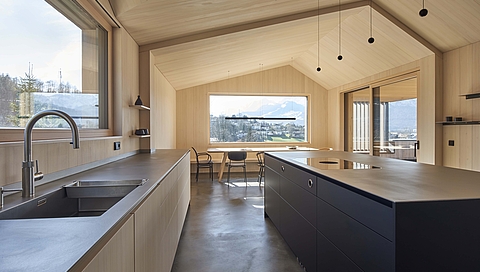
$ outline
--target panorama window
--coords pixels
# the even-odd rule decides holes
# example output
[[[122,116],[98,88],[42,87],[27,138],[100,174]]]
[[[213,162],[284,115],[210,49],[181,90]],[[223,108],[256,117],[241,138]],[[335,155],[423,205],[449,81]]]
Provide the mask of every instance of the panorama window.
[[[107,73],[106,61],[107,53],[107,33],[75,0],[48,0],[44,1],[17,0],[13,1],[1,1],[0,6],[0,74],[0,128],[24,127],[29,119],[35,114],[45,109],[55,109],[64,111],[73,117],[79,128],[88,129],[107,128],[107,87],[106,83]],[[46,128],[61,128],[69,126],[63,119],[48,116],[37,123],[35,127]]]
[[[276,143],[285,142],[290,143],[307,141],[307,96],[270,96],[238,95],[210,95],[210,143],[256,142],[267,142]]]

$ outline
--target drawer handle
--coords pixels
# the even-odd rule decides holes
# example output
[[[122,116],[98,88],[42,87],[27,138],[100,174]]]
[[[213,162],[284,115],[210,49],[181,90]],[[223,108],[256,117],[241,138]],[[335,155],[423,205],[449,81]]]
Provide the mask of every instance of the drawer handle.
[[[308,181],[308,187],[311,188],[313,187],[313,181],[314,180],[310,179]]]
[[[285,171],[285,167],[282,165],[281,167],[281,171],[284,172]]]

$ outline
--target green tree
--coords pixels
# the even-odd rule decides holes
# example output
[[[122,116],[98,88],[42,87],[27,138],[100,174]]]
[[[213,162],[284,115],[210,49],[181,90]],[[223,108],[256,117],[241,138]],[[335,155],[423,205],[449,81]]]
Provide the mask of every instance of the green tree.
[[[15,105],[10,106],[15,112],[19,119],[20,118],[19,122],[15,121],[19,126],[24,127],[29,119],[34,113],[34,108],[33,93],[41,90],[43,83],[35,78],[32,71],[32,68],[30,68],[28,73],[25,73],[25,77],[21,77],[19,82],[17,85],[18,98]]]
[[[18,96],[17,94],[16,85],[15,79],[11,78],[9,75],[1,74],[0,77],[0,127],[8,127],[15,126],[14,118],[16,114],[15,108],[12,108],[12,104],[15,104]]]

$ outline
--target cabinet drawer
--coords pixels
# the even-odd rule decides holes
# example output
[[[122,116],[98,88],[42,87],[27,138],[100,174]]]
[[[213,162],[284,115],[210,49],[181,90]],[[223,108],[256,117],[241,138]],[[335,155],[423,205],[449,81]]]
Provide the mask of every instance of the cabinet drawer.
[[[314,194],[316,193],[316,176],[310,173],[299,169],[286,163],[280,161],[267,156],[265,158],[266,165],[278,173],[282,176],[290,180],[311,193]]]
[[[324,235],[317,231],[317,271],[340,272],[362,272],[362,270],[354,263],[342,252],[335,247],[331,242],[326,239]]]
[[[386,238],[392,242],[394,238],[394,213],[392,208],[349,190],[324,179],[317,177],[316,183],[317,187],[317,196],[333,206]]]
[[[265,212],[275,226],[276,226],[278,230],[280,226],[280,220],[281,202],[284,200],[270,187],[265,185],[264,190],[265,194],[264,203],[264,208]]]
[[[280,175],[275,172],[268,167],[265,167],[264,182],[265,180],[265,187],[269,186],[270,187],[278,193],[280,192],[280,187],[279,183]]]
[[[393,243],[373,231],[322,200],[317,198],[317,230],[319,231],[350,259],[364,271],[394,271],[394,248]]]
[[[293,252],[298,258],[299,262],[303,264],[307,271],[317,271],[316,266],[316,229],[301,216],[286,202],[282,201],[281,204],[281,223],[280,232],[287,243]]]
[[[280,177],[280,194],[283,199],[288,203],[314,227],[316,223],[316,197],[299,186],[298,185],[283,177]]]

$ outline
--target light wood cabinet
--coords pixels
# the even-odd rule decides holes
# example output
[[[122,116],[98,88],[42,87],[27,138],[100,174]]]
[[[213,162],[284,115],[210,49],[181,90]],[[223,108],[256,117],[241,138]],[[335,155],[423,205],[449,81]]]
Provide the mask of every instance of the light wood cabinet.
[[[135,221],[135,271],[170,271],[172,266],[189,203],[190,197],[190,178],[189,161],[186,156],[165,178],[151,194],[134,213]]]
[[[86,272],[111,271],[123,272],[121,271],[129,272],[134,271],[134,221],[133,216],[131,216],[126,222],[113,236],[85,268],[82,270]]]
[[[171,271],[178,244],[190,201],[190,167],[189,156],[185,156],[145,199],[135,211],[131,214],[126,222],[112,236],[98,252],[90,252],[70,271],[123,271],[128,272],[141,271]]]

